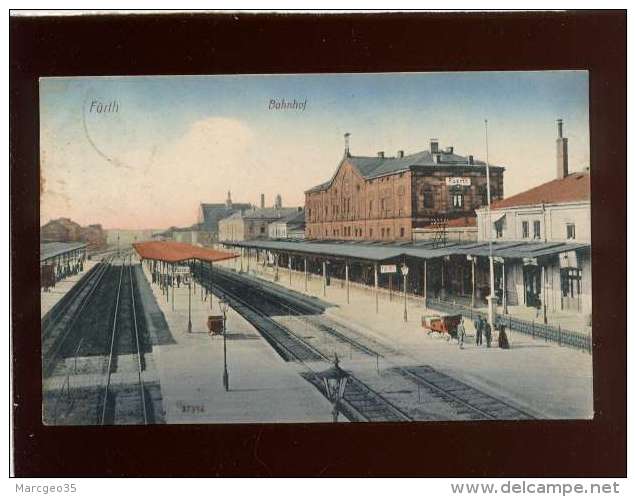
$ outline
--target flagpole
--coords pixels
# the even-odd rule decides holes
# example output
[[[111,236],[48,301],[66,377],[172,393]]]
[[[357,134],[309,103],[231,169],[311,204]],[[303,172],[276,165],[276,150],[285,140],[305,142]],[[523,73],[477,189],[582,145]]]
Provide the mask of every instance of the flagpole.
[[[488,213],[488,225],[489,257],[490,294],[488,297],[488,320],[493,330],[495,326],[494,320],[495,316],[494,303],[494,265],[493,254],[492,231],[491,200],[490,172],[489,163],[488,129],[488,120],[485,118],[485,132],[486,154],[487,195]]]

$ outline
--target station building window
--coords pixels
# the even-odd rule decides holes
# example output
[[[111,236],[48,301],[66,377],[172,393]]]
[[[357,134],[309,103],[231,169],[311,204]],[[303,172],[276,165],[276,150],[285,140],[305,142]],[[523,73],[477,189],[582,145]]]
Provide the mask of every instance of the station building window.
[[[522,221],[522,238],[524,238],[524,239],[529,237],[529,225],[528,221]]]
[[[567,223],[566,226],[566,237],[568,240],[572,240],[576,238],[576,234],[575,225],[574,223]]]
[[[428,190],[424,190],[423,195],[423,208],[433,208],[434,206],[434,200],[433,193],[429,188]]]
[[[401,227],[400,230],[400,237],[403,238],[405,234],[405,230],[404,227]]]
[[[462,209],[464,200],[463,198],[463,194],[459,193],[456,193],[452,195],[452,205],[453,209]]]
[[[577,297],[581,292],[581,268],[561,268],[561,284],[562,296],[566,298],[569,297]]]
[[[541,225],[540,221],[534,221],[533,224],[533,238],[536,239],[540,239],[541,237]]]

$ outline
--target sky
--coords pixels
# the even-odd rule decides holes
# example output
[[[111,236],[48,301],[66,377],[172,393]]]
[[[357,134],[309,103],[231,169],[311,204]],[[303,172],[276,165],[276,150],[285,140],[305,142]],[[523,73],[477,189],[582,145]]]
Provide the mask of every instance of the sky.
[[[458,154],[486,160],[485,118],[488,122],[489,162],[504,167],[504,197],[556,178],[556,118],[564,119],[564,134],[568,137],[570,172],[589,167],[588,75],[587,71],[542,71],[538,72],[497,72],[196,76],[41,78],[40,82],[41,225],[57,217],[69,217],[82,225],[100,223],[107,229],[160,229],[172,226],[188,226],[196,222],[199,202],[223,202],[230,190],[234,202],[258,203],[262,192],[270,206],[278,193],[286,206],[304,205],[304,191],[331,178],[343,155],[344,133],[349,131],[352,155],[376,155],[379,150],[392,157],[399,149],[408,154],[428,149],[430,138],[438,138],[441,147],[453,146]],[[270,109],[271,100],[307,102],[305,109]],[[117,112],[97,112],[98,106],[117,101]]]

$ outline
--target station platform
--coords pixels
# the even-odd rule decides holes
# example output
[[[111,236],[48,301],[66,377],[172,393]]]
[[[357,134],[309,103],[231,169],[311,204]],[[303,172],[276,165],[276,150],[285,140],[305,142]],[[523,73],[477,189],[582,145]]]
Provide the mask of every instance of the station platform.
[[[379,312],[376,313],[375,297],[372,288],[350,285],[348,304],[346,290],[339,280],[333,280],[323,296],[322,277],[314,275],[309,277],[307,294],[327,303],[326,316],[372,338],[378,342],[395,350],[390,360],[401,365],[426,364],[496,397],[518,405],[539,418],[558,419],[589,419],[593,417],[592,355],[585,351],[564,347],[509,330],[507,332],[511,348],[506,350],[498,348],[495,338],[491,348],[476,346],[473,322],[465,321],[467,336],[463,349],[459,348],[456,341],[449,342],[436,334],[429,335],[421,326],[421,317],[427,315],[439,315],[438,311],[425,309],[420,301],[407,299],[407,322],[404,322],[404,294],[381,295],[379,299]],[[288,268],[279,268],[279,280],[274,282],[274,269],[252,266],[248,275],[305,294],[305,281],[303,272],[292,271],[290,277]],[[227,269],[236,269],[237,263],[232,260],[219,264]],[[391,367],[387,362],[381,367]]]
[[[44,317],[48,311],[58,303],[67,292],[71,290],[75,285],[98,261],[96,260],[86,260],[83,267],[83,271],[75,275],[70,276],[56,283],[55,287],[49,289],[49,291],[40,290],[41,304],[41,317]]]
[[[330,422],[332,406],[315,388],[301,377],[302,365],[283,361],[252,325],[231,309],[227,312],[227,357],[230,390],[226,392],[222,384],[223,366],[223,336],[208,336],[207,319],[209,315],[220,315],[218,300],[212,294],[204,301],[201,295],[201,287],[197,285],[191,296],[192,333],[188,333],[188,286],[175,287],[174,307],[172,311],[172,290],[167,300],[158,285],[151,285],[152,277],[148,270],[144,268],[145,281],[139,287],[144,302],[152,300],[164,316],[171,338],[153,346],[153,357],[161,387],[166,423],[173,424],[223,423]],[[151,329],[151,336],[157,332]]]

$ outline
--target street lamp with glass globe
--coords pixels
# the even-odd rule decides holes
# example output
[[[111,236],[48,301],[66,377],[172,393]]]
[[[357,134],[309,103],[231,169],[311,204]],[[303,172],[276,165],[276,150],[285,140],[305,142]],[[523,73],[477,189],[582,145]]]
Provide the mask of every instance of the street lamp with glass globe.
[[[350,375],[345,371],[340,368],[337,354],[335,354],[334,365],[330,368],[324,371],[318,375],[323,381],[328,400],[333,404],[333,409],[332,413],[334,422],[338,422],[339,407],[340,403],[344,396],[346,385]]]
[[[404,322],[408,322],[407,305],[407,277],[409,270],[408,266],[404,262],[400,267],[403,277],[404,302],[404,311],[403,316]]]
[[[219,308],[222,313],[223,317],[223,358],[224,362],[223,381],[223,385],[226,391],[230,390],[229,389],[229,378],[227,366],[226,339],[226,315],[229,305],[226,299],[222,297],[219,300]]]

